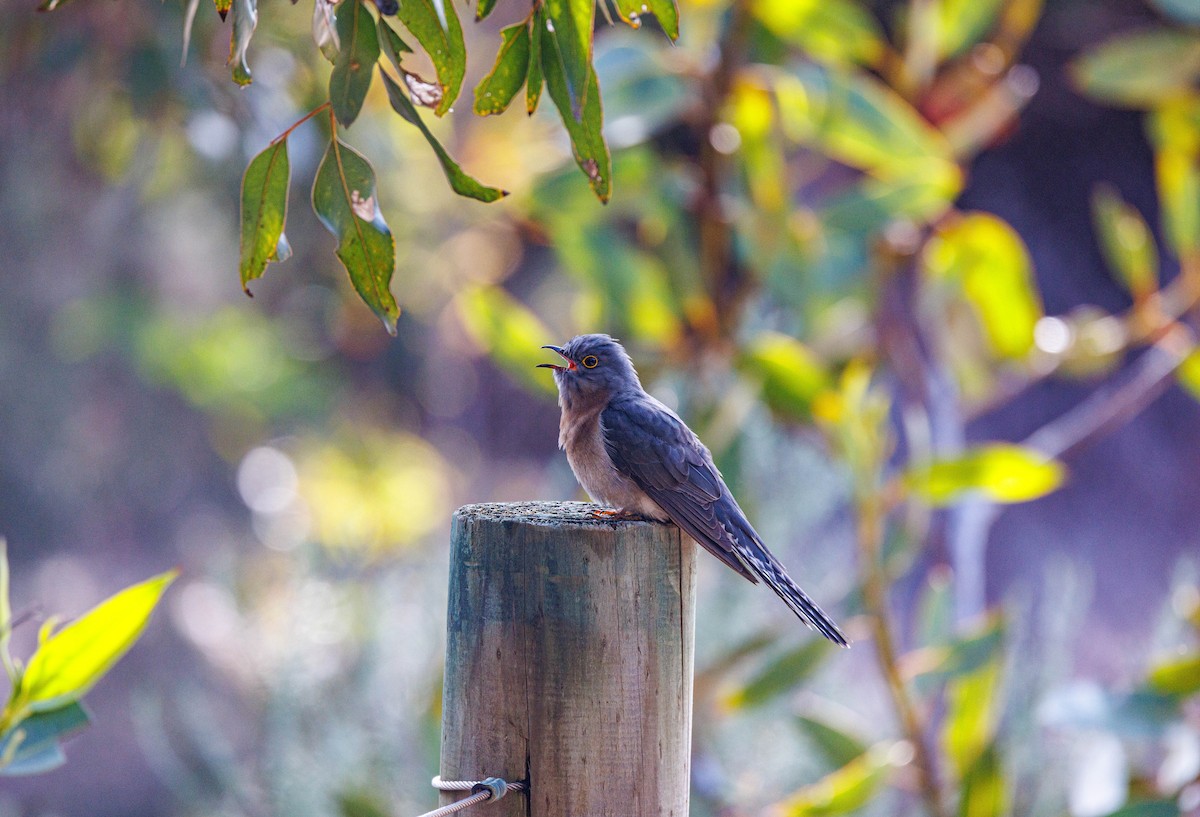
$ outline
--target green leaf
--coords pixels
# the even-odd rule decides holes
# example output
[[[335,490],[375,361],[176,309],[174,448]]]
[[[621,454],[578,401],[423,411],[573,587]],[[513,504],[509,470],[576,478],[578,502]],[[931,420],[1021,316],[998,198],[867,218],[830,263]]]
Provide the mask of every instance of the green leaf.
[[[65,764],[66,757],[60,745],[53,743],[45,746],[36,752],[27,754],[22,754],[20,758],[14,758],[5,765],[0,766],[0,775],[11,776],[40,774],[51,771]]]
[[[815,783],[801,788],[773,807],[772,812],[780,817],[825,817],[850,813],[866,805],[883,786],[890,775],[894,745],[878,744],[866,752]]]
[[[1177,258],[1183,259],[1200,253],[1200,140],[1196,135],[1200,130],[1200,95],[1193,95],[1164,104],[1153,111],[1148,120],[1148,131],[1155,150],[1155,164],[1158,193],[1165,235]]]
[[[588,88],[581,117],[577,119],[572,110],[572,99],[563,70],[563,64],[558,43],[560,39],[545,26],[540,29],[542,65],[546,86],[569,135],[575,160],[588,178],[590,186],[600,201],[606,203],[611,195],[611,156],[602,132],[603,119],[598,82],[594,70],[588,65]]]
[[[404,119],[418,128],[433,148],[453,189],[457,194],[486,202],[492,202],[508,195],[507,191],[497,188],[485,186],[464,172],[430,131],[411,102],[396,83],[385,73],[381,72],[392,108]]]
[[[677,40],[679,35],[679,25],[678,10],[675,0],[613,0],[619,16],[626,23],[635,29],[640,27],[646,14],[653,14],[666,34],[673,42]]]
[[[751,5],[751,12],[760,23],[779,39],[802,50],[820,62],[828,64],[857,64],[877,66],[886,52],[885,40],[879,24],[870,12],[861,5],[850,0],[755,0]]]
[[[1157,27],[1118,36],[1089,51],[1071,65],[1071,76],[1080,92],[1106,104],[1141,109],[1151,108],[1192,92],[1200,81],[1200,33]]]
[[[919,687],[931,687],[937,683],[976,672],[993,660],[997,660],[1003,646],[1004,628],[1004,619],[1002,615],[993,612],[984,617],[975,627],[946,643],[918,649],[906,654],[903,658],[905,675],[916,676]]]
[[[1005,5],[1005,0],[940,0],[937,11],[939,24],[937,32],[939,56],[944,59],[954,56],[974,45],[994,26],[999,15]]]
[[[329,93],[334,114],[343,127],[348,127],[354,122],[362,108],[380,52],[379,40],[372,15],[360,0],[344,0],[337,7],[337,26],[340,48],[330,76]]]
[[[926,245],[923,258],[924,269],[932,278],[957,284],[978,318],[989,345],[995,355],[1002,358],[1023,358],[1033,347],[1035,326],[1043,312],[1032,278],[1032,262],[1021,238],[1008,223],[993,215],[975,212],[947,222]]]
[[[1152,233],[1137,209],[1127,203],[1108,185],[1099,185],[1092,194],[1092,212],[1101,247],[1108,263],[1115,271],[1136,300],[1142,300],[1157,290],[1158,256]]]
[[[30,715],[9,729],[0,739],[0,774],[27,774],[48,770],[45,764],[52,759],[60,741],[89,725],[89,715],[80,703],[72,703],[63,707]]]
[[[121,591],[53,634],[49,635],[30,659],[11,706],[14,721],[23,719],[25,713],[47,712],[77,701],[125,654],[141,634],[161,596],[177,575],[177,571],[169,571]]]
[[[971,448],[958,457],[940,460],[912,467],[905,474],[905,485],[933,506],[946,506],[958,501],[966,493],[979,492],[992,501],[1000,503],[1013,503],[1029,501],[1050,493],[1062,485],[1066,471],[1062,464],[1032,449],[1010,444],[995,443]]]
[[[1008,789],[1001,765],[998,751],[994,742],[987,746],[962,779],[959,807],[959,817],[1001,817],[1008,813]]]
[[[545,39],[542,45],[544,69],[548,79],[552,71],[545,61],[549,58],[555,62],[558,74],[563,78],[567,106],[559,106],[562,117],[585,121],[591,95],[599,95],[591,60],[595,0],[545,0],[543,7],[545,11],[546,25],[542,28],[543,36],[554,43],[554,48],[548,48]]]
[[[731,710],[752,708],[768,702],[781,695],[794,690],[806,679],[814,674],[830,653],[830,644],[823,639],[811,639],[801,646],[774,657],[744,684],[723,696],[722,705]]]
[[[528,24],[523,21],[501,30],[502,42],[492,70],[476,87],[474,95],[474,110],[476,114],[486,116],[503,112],[525,82],[530,60],[530,36]]]
[[[946,714],[942,729],[942,744],[956,774],[961,780],[979,760],[993,740],[1001,709],[1001,661],[998,655],[970,673],[952,678],[946,687]]]
[[[501,369],[517,382],[532,390],[549,396],[557,393],[553,379],[546,370],[535,368],[540,363],[546,362],[546,353],[539,348],[556,337],[535,314],[500,287],[492,286],[480,286],[463,291],[455,300],[458,313],[465,328],[480,348],[487,352]]]
[[[1150,0],[1150,4],[1155,7],[1163,14],[1177,22],[1185,25],[1200,26],[1200,5],[1193,0]]]
[[[1185,657],[1160,663],[1151,670],[1148,679],[1148,684],[1151,689],[1159,693],[1181,697],[1187,697],[1200,692],[1200,653],[1193,653]]]
[[[476,22],[484,20],[492,11],[496,4],[497,0],[478,0],[476,12]]]
[[[389,288],[394,268],[394,239],[382,215],[378,204],[374,169],[364,156],[335,138],[331,142],[318,168],[312,191],[313,209],[326,228],[338,239],[337,255],[344,265],[357,292],[383,322],[390,334],[394,335],[399,308]]]
[[[215,9],[223,22],[226,18],[228,13],[232,5],[232,0],[214,0]]]
[[[381,52],[386,56],[397,71],[403,71],[401,64],[401,53],[411,53],[412,49],[405,43],[390,25],[385,22],[384,16],[380,15],[376,21],[377,37]]]
[[[763,398],[771,409],[781,416],[800,421],[810,421],[812,402],[819,394],[832,386],[832,380],[823,363],[812,350],[796,339],[780,333],[766,332],[756,337],[743,352],[739,364],[740,370],[761,381]]]
[[[530,24],[530,52],[526,84],[526,92],[527,114],[532,116],[538,106],[544,82],[542,65],[541,46],[542,41],[541,32],[545,27],[544,9],[540,6],[534,11]]]
[[[252,74],[247,61],[247,52],[257,24],[257,0],[234,0],[232,8],[233,14],[230,56],[227,64],[233,65],[232,76],[235,83],[242,86],[250,84],[252,80]]]
[[[466,54],[462,31],[453,2],[448,0],[442,4],[447,24],[444,28],[433,0],[400,0],[397,16],[415,37],[432,60],[442,92],[442,97],[435,110],[436,115],[442,116],[449,110],[460,92],[466,65]]]
[[[290,180],[290,168],[286,136],[262,151],[252,159],[243,176],[241,195],[241,220],[240,273],[243,289],[249,295],[248,282],[261,276],[269,262],[286,259],[289,249],[281,256],[281,250],[287,246],[283,231],[286,220],[287,202]]]
[[[796,717],[796,723],[827,761],[836,768],[842,767],[866,752],[868,747],[862,738],[811,714],[803,714]]]
[[[793,73],[777,75],[775,85],[781,125],[785,134],[795,141],[813,146],[836,161],[868,172],[881,179],[911,178],[915,175],[929,173],[937,164],[945,167],[937,173],[959,175],[950,144],[913,106],[879,80],[864,72],[804,64]]]

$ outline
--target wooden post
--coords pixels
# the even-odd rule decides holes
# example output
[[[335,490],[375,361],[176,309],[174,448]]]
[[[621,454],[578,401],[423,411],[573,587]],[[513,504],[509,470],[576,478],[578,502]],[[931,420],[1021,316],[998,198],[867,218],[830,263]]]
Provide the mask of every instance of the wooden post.
[[[440,775],[443,780],[480,780],[489,776],[530,783],[530,793],[509,793],[502,801],[471,807],[481,817],[636,817],[688,815],[694,630],[695,545],[673,525],[592,519],[590,512],[599,506],[583,503],[508,503],[460,507],[453,519]],[[443,793],[443,806],[467,795]]]

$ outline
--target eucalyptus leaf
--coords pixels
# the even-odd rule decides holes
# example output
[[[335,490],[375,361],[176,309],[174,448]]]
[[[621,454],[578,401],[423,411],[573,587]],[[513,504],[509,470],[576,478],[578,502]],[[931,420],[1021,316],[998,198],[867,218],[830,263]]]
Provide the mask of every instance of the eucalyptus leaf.
[[[542,34],[554,43],[554,48],[547,48],[543,39],[543,66],[548,79],[552,68],[546,64],[546,59],[552,59],[562,80],[568,105],[559,107],[564,117],[584,121],[590,96],[599,94],[591,61],[595,0],[543,0],[546,24]]]
[[[530,32],[526,21],[501,29],[502,42],[491,72],[480,81],[474,92],[474,112],[483,116],[502,113],[525,82],[530,62]]]
[[[852,813],[867,804],[884,785],[890,776],[892,765],[889,759],[892,755],[891,746],[887,744],[879,744],[817,782],[801,788],[772,807],[772,813],[781,817],[826,817]]]
[[[485,202],[493,202],[508,195],[507,191],[497,188],[484,185],[465,173],[434,136],[422,119],[414,106],[394,80],[381,70],[381,72],[390,103],[395,111],[406,121],[418,128],[434,150],[452,188],[457,194]]]
[[[1195,138],[1200,129],[1200,95],[1187,95],[1160,105],[1148,116],[1148,132],[1155,151],[1155,168],[1160,209],[1166,240],[1177,258],[1183,259],[1200,253],[1200,139]]]
[[[832,386],[832,379],[819,357],[808,347],[796,339],[780,333],[766,332],[754,338],[741,355],[738,368],[761,382],[762,395],[768,406],[780,416],[797,421],[810,421],[812,402],[820,393]]]
[[[1148,686],[1155,692],[1184,698],[1200,693],[1200,653],[1193,652],[1189,655],[1157,664],[1151,671],[1148,678]]]
[[[942,729],[942,744],[952,767],[960,780],[980,760],[986,749],[993,742],[1001,710],[1001,660],[998,654],[971,672],[951,678],[946,687],[946,713]]]
[[[750,5],[751,13],[769,31],[784,42],[797,47],[823,63],[877,65],[886,53],[886,42],[880,25],[863,5],[852,0],[755,0]]]
[[[1120,35],[1090,50],[1072,64],[1071,76],[1081,92],[1105,104],[1141,109],[1151,108],[1194,91],[1200,81],[1200,31],[1189,31],[1160,27],[1153,27]]]
[[[30,715],[8,729],[6,733],[0,736],[0,758],[7,758],[8,762],[0,766],[0,774],[33,773],[29,771],[20,771],[26,767],[37,767],[35,771],[42,771],[41,764],[53,754],[47,750],[55,750],[60,742],[86,727],[89,723],[88,713],[80,703],[71,703],[59,708]]]
[[[19,757],[15,757],[6,764],[0,767],[0,775],[9,776],[14,776],[40,774],[51,771],[62,766],[66,763],[66,757],[60,745],[53,743],[44,746],[36,752],[23,754],[18,751]]]
[[[78,701],[128,650],[141,634],[161,596],[177,575],[177,571],[169,571],[121,591],[54,633],[47,635],[27,664],[19,690],[10,705],[15,720],[23,719],[25,714],[50,711]]]
[[[730,709],[744,709],[762,705],[786,693],[796,690],[803,681],[814,674],[831,652],[828,642],[823,639],[810,639],[801,646],[773,657],[746,682],[723,696],[721,704]]]
[[[326,228],[338,239],[337,255],[345,267],[356,291],[383,322],[389,333],[394,335],[399,308],[389,288],[395,265],[393,237],[382,215],[378,202],[374,170],[366,158],[334,137],[331,142],[318,168],[312,190],[313,209]]]
[[[957,456],[914,466],[906,472],[904,480],[907,487],[934,506],[945,506],[958,501],[963,494],[977,492],[995,502],[1010,503],[1030,501],[1056,490],[1065,478],[1065,466],[1035,450],[1011,444],[995,443],[973,447]]]
[[[251,160],[243,176],[241,195],[240,277],[243,289],[249,294],[248,283],[262,275],[268,262],[284,259],[280,257],[280,247],[287,247],[283,232],[286,220],[288,194],[290,183],[290,166],[286,136],[262,151]]]
[[[444,115],[450,108],[460,92],[466,65],[466,52],[461,27],[453,2],[447,2],[442,6],[445,16],[445,27],[438,9],[431,0],[401,0],[397,15],[404,25],[412,33],[431,59],[443,92],[442,99],[434,111],[439,116]]]
[[[247,61],[247,52],[257,24],[257,0],[233,0],[232,10],[233,14],[230,56],[228,62],[233,66],[232,75],[234,82],[242,86],[250,84],[252,80],[252,74]]]
[[[396,70],[400,72],[404,70],[401,65],[401,55],[405,53],[411,53],[412,49],[403,41],[395,30],[381,16],[377,21],[378,40],[381,51],[388,59]]]
[[[1103,252],[1108,263],[1135,299],[1143,299],[1150,296],[1157,288],[1158,264],[1157,250],[1150,229],[1137,209],[1124,201],[1114,189],[1106,185],[1099,185],[1092,194],[1093,218]]]
[[[960,802],[958,812],[961,817],[1003,817],[1009,813],[1009,789],[1000,760],[999,751],[995,742],[991,742],[983,751],[962,777]]]
[[[475,18],[477,22],[484,20],[492,11],[496,4],[497,0],[478,0]]]
[[[338,5],[336,25],[340,46],[329,81],[329,93],[334,114],[343,127],[349,127],[355,120],[360,112],[372,79],[374,68],[379,56],[380,48],[374,20],[364,4],[356,0],[344,0]]]
[[[223,22],[226,18],[228,13],[232,6],[232,0],[214,0],[215,9]]]
[[[653,14],[666,34],[673,41],[677,41],[679,34],[679,17],[678,8],[675,0],[613,0],[619,16],[625,23],[634,28],[640,28],[646,14]],[[790,0],[785,5],[789,5],[796,0]]]
[[[797,715],[796,724],[828,762],[836,768],[844,766],[866,752],[868,747],[862,737],[813,714]]]
[[[541,58],[546,87],[558,111],[570,138],[575,161],[588,177],[590,186],[601,202],[607,202],[611,194],[611,179],[612,173],[611,156],[602,132],[603,118],[598,82],[594,70],[588,65],[588,84],[591,90],[584,95],[585,101],[581,117],[577,119],[572,107],[572,99],[560,54],[559,41],[548,25],[541,28]]]
[[[543,8],[539,6],[533,13],[530,23],[530,52],[526,83],[526,102],[527,114],[531,116],[537,110],[544,83],[544,78],[542,65],[541,48],[542,39],[541,32],[545,25]]]

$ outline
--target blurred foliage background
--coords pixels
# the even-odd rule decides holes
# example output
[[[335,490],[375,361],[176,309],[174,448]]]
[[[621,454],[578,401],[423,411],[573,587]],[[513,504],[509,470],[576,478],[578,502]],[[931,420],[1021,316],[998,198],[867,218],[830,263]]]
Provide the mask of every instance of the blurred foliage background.
[[[397,339],[359,302],[304,199],[330,135],[320,116],[291,134],[290,260],[238,291],[238,184],[248,160],[326,97],[329,66],[312,43],[309,9],[265,2],[249,56],[255,81],[242,89],[228,79],[228,25],[201,6],[182,65],[183,5],[84,0],[42,17],[26,2],[0,0],[0,383],[0,533],[8,537],[16,614],[79,613],[117,588],[177,564],[183,571],[142,642],[89,697],[95,726],[68,744],[66,767],[0,788],[0,814],[409,814],[434,803],[449,511],[462,502],[579,496],[556,442],[557,412],[537,347],[589,330],[625,339],[651,391],[678,410],[708,443],[758,528],[801,583],[848,627],[856,649],[835,653],[798,626],[783,607],[707,560],[701,572],[693,810],[695,814],[1168,815],[1200,813],[1200,564],[1200,358],[1195,351],[1195,307],[1200,295],[1200,12],[1192,0],[696,0],[682,3],[676,45],[649,19],[599,26],[594,55],[612,164],[610,204],[599,205],[552,110],[478,118],[465,109],[427,122],[468,173],[513,194],[490,206],[454,195],[422,134],[391,112],[378,82],[346,139],[375,162],[379,204],[396,239]],[[467,93],[490,69],[501,29],[528,11],[504,2],[480,25],[465,18]],[[29,654],[36,623],[13,633],[14,651]]]

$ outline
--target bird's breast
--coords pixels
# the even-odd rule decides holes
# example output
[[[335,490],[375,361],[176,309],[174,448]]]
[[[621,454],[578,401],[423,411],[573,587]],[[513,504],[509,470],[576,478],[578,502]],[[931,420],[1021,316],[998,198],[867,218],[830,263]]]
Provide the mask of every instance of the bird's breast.
[[[668,515],[630,479],[619,472],[614,465],[604,444],[603,431],[598,412],[590,416],[565,418],[560,428],[560,443],[566,453],[568,461],[579,483],[594,500],[617,509],[665,521]]]

